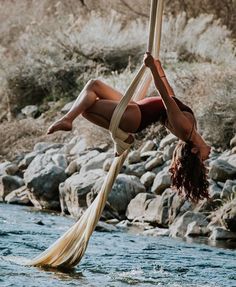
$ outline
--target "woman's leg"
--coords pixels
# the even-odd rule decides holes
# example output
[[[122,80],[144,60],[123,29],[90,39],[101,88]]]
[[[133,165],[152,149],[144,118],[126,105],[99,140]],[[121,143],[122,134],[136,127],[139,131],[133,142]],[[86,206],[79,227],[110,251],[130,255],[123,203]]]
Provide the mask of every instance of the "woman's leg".
[[[96,102],[100,99],[108,100],[119,101],[122,95],[122,94],[117,91],[99,80],[90,80],[85,86],[77,98],[72,107],[63,117],[50,126],[47,132],[49,134],[59,130],[65,130],[67,131],[72,129],[72,123],[75,118],[86,111],[88,109]]]

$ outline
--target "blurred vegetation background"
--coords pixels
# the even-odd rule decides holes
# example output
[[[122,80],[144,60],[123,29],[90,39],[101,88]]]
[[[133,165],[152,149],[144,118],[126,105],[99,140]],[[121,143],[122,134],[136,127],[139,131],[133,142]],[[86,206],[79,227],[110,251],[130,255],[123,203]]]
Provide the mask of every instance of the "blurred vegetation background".
[[[63,1],[47,0],[1,0],[0,5],[0,114],[0,159],[11,158],[31,148],[37,141],[45,139],[44,133],[49,123],[60,114],[61,107],[67,102],[75,99],[86,82],[92,78],[100,78],[120,91],[124,92],[142,61],[147,39],[150,0],[70,0]],[[236,0],[166,0],[162,37],[161,58],[177,96],[192,107],[196,113],[203,136],[215,147],[226,148],[235,131],[236,125],[236,68],[235,47],[236,27],[235,22]],[[89,133],[93,141],[99,139],[108,140],[106,134],[93,128],[83,129],[84,122],[80,121],[74,134]],[[31,104],[39,105],[41,116],[35,120],[24,118],[20,114],[21,108]],[[59,133],[50,137],[52,141],[69,140],[71,135]],[[155,137],[155,129],[148,129],[147,134]]]

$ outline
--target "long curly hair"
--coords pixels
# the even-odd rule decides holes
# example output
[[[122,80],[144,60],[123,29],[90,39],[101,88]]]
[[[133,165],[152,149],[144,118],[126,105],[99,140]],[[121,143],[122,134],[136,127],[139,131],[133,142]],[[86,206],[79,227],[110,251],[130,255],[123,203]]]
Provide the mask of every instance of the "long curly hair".
[[[177,191],[179,195],[183,195],[187,199],[195,203],[204,198],[209,198],[209,192],[208,190],[209,184],[207,180],[207,172],[206,168],[204,164],[201,160],[198,154],[192,152],[193,144],[190,142],[185,142],[179,141],[174,151],[171,165],[169,170],[171,174],[172,185]]]

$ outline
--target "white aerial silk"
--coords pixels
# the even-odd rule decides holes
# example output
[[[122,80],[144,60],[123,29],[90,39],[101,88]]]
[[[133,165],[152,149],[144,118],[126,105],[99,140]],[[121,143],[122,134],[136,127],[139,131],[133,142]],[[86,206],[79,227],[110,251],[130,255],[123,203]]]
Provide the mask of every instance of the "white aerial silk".
[[[84,254],[90,238],[101,215],[107,200],[108,195],[112,188],[112,186],[127,156],[130,147],[124,141],[129,135],[117,127],[119,127],[120,120],[127,106],[131,99],[137,100],[144,97],[142,91],[144,91],[146,86],[150,84],[150,79],[151,75],[148,69],[143,65],[142,65],[115,110],[112,117],[109,129],[112,137],[116,144],[127,148],[119,157],[115,157],[101,189],[94,201],[87,209],[78,221],[52,245],[36,258],[27,263],[27,265],[40,266],[63,267],[69,268],[74,266],[79,263]],[[163,8],[163,0],[152,0],[150,12],[149,35],[147,50],[151,52],[155,58],[159,58],[161,31]]]

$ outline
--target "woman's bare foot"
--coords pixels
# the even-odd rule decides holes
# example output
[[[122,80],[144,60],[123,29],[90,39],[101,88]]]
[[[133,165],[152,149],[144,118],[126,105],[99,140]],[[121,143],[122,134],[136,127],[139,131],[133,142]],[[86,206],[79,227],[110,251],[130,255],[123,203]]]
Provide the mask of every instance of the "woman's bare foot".
[[[47,133],[47,134],[51,134],[57,131],[61,131],[59,130],[66,131],[70,131],[72,128],[72,122],[69,120],[65,118],[63,118],[59,120],[54,123],[48,128]]]

